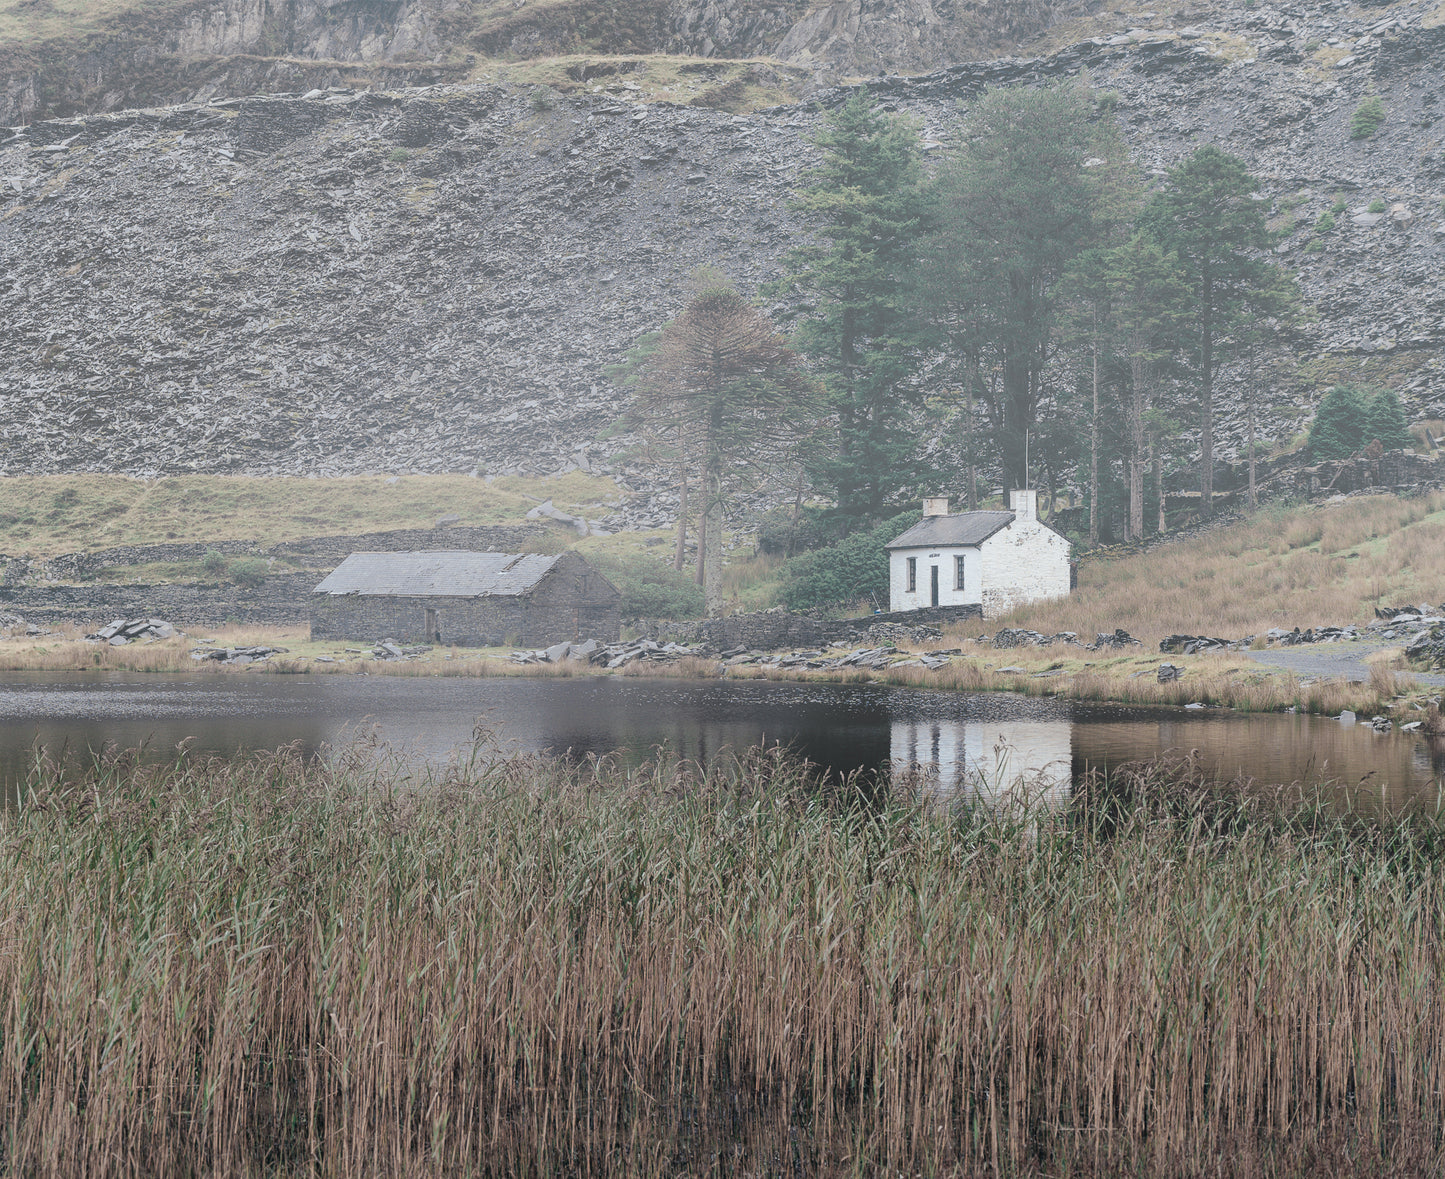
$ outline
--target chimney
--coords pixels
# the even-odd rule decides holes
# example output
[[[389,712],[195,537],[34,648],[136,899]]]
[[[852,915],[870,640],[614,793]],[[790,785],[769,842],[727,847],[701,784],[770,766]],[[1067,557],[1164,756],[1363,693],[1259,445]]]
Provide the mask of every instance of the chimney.
[[[924,517],[939,516],[947,516],[949,512],[949,498],[945,497],[927,497],[923,499],[923,513]]]
[[[1037,520],[1037,493],[1035,489],[1018,489],[1011,492],[1011,508],[1018,521]]]

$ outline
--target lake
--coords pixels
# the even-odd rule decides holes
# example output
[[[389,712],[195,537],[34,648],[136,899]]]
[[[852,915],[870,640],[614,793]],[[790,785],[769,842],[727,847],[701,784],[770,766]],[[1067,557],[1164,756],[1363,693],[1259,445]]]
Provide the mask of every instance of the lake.
[[[1367,804],[1433,802],[1445,767],[1445,744],[1403,734],[1377,735],[1369,727],[1309,716],[1110,706],[991,693],[942,693],[886,686],[612,677],[542,678],[419,678],[359,675],[178,677],[117,673],[9,673],[0,684],[0,781],[12,805],[37,743],[57,752],[146,745],[151,757],[164,757],[189,737],[198,750],[226,754],[293,743],[318,752],[373,735],[415,765],[444,763],[456,750],[468,748],[479,726],[493,733],[502,748],[576,754],[619,752],[636,763],[662,747],[697,762],[760,743],[781,742],[834,773],[918,765],[943,792],[1001,785],[1027,773],[1045,793],[1061,798],[1088,767],[1192,749],[1222,778],[1245,774],[1267,783],[1332,781],[1358,791]]]

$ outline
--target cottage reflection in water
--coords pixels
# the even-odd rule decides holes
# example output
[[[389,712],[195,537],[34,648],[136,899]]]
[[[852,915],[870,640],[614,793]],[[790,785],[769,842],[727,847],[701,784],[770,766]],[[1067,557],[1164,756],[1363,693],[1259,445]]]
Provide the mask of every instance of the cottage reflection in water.
[[[1050,806],[1062,806],[1067,800],[1071,782],[1072,750],[1072,724],[1066,720],[1001,721],[928,719],[896,719],[891,726],[890,756],[893,775],[919,779],[924,793],[943,798],[980,798],[992,801],[1021,801]]]

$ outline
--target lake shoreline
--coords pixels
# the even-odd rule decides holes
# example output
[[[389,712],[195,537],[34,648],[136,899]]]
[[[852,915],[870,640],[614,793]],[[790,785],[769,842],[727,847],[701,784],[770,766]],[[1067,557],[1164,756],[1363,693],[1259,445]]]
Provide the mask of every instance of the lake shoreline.
[[[1303,675],[1255,661],[1247,651],[1160,656],[1139,647],[1097,651],[1060,647],[1024,647],[968,652],[969,641],[954,634],[924,645],[897,642],[876,667],[809,667],[805,651],[792,667],[741,663],[688,655],[665,662],[640,661],[612,669],[573,659],[556,662],[514,663],[512,648],[412,648],[403,657],[379,657],[371,645],[312,641],[304,628],[230,627],[117,646],[87,639],[79,629],[0,638],[0,673],[47,671],[128,671],[162,675],[358,675],[460,678],[618,676],[703,680],[726,679],[881,684],[950,692],[999,692],[1126,705],[1199,706],[1249,712],[1299,712],[1325,716],[1351,712],[1363,719],[1381,716],[1397,724],[1422,719],[1439,690],[1402,670],[1402,661],[1392,648],[1374,652],[1364,681]],[[268,655],[233,662],[195,656],[220,649],[240,651],[270,647]],[[950,654],[929,656],[929,667],[919,658],[948,643]],[[1162,666],[1177,670],[1176,678],[1160,678]]]

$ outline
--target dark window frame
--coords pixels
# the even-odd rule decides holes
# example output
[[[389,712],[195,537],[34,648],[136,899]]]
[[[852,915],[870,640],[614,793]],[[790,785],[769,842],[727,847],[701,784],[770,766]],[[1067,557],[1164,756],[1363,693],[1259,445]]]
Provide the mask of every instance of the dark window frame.
[[[956,554],[954,559],[955,561],[955,579],[954,589],[962,592],[965,588],[965,554]]]
[[[917,591],[917,557],[911,556],[906,558],[907,587],[906,592],[913,593]]]

